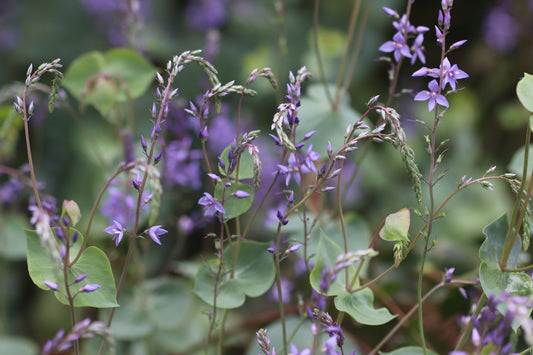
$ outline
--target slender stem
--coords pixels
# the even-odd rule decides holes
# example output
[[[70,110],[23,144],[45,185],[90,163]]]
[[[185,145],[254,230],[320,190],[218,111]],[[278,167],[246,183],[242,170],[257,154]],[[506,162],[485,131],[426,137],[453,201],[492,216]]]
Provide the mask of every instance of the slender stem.
[[[317,60],[320,78],[325,91],[326,97],[331,106],[332,109],[334,109],[334,101],[330,92],[326,76],[323,62],[320,50],[319,43],[318,27],[319,27],[318,21],[319,5],[319,0],[314,0],[313,21],[313,34],[315,55]]]
[[[275,259],[276,281],[276,285],[278,294],[278,304],[280,315],[280,319],[282,327],[283,350],[282,354],[286,354],[288,349],[286,323],[284,312],[284,306],[282,294],[283,290],[281,284],[280,250],[281,234],[281,228],[282,224],[281,221],[278,224],[276,238],[276,244],[274,257]]]
[[[529,200],[529,198],[524,198],[524,204],[523,208],[521,212],[521,216],[516,220],[521,199],[525,186],[525,177],[527,176],[529,156],[529,150],[531,134],[531,129],[528,123],[526,133],[523,166],[522,179],[520,186],[517,193],[517,197],[515,201],[511,218],[505,241],[502,255],[500,261],[500,267],[505,267],[511,251],[514,244],[514,237],[511,243],[511,234],[513,230],[513,226],[516,224],[515,230],[519,230],[523,216]],[[531,185],[531,177],[528,186],[528,191],[530,191]]]
[[[335,95],[337,98],[339,94],[339,90],[342,85],[344,74],[345,74],[346,64],[348,60],[351,44],[355,30],[356,26],[357,19],[360,7],[360,0],[354,0],[352,7],[347,34],[346,44],[339,68],[338,76],[337,77],[336,86],[337,90]]]
[[[418,309],[418,305],[414,305],[405,315],[383,339],[369,352],[369,355],[373,355],[393,336]],[[445,282],[441,282],[436,285],[430,290],[421,298],[421,302],[425,302],[430,296],[445,285]],[[462,281],[458,280],[453,280],[448,284],[471,284],[471,282]]]
[[[469,338],[469,336],[473,327],[473,317],[470,317],[470,319],[468,323],[464,328],[458,341],[456,345],[455,350],[459,350],[463,348]],[[482,293],[480,300],[479,300],[475,310],[474,313],[475,316],[479,315],[487,300],[487,297],[485,293]]]

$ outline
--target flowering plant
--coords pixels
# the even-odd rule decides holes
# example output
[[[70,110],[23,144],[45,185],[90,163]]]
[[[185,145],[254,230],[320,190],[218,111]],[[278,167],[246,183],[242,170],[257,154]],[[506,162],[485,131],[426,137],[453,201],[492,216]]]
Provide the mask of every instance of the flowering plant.
[[[266,354],[472,354],[524,352],[533,348],[533,285],[526,253],[530,239],[530,196],[533,186],[528,157],[532,124],[527,124],[525,149],[516,155],[509,172],[497,173],[495,165],[472,177],[461,148],[449,139],[451,125],[468,110],[461,106],[461,95],[469,95],[468,82],[474,75],[459,63],[459,53],[471,44],[464,39],[452,40],[456,7],[453,0],[443,0],[433,10],[436,26],[414,26],[415,0],[406,0],[404,14],[390,7],[377,8],[378,18],[392,18],[393,35],[375,48],[372,60],[388,66],[388,87],[380,91],[349,91],[363,37],[363,33],[373,2],[355,1],[341,58],[333,66],[320,32],[318,0],[314,9],[313,43],[315,61],[284,73],[287,38],[283,1],[275,1],[278,23],[278,62],[274,68],[251,69],[242,80],[223,81],[225,65],[214,66],[222,27],[227,19],[226,1],[214,0],[187,4],[187,26],[206,35],[206,50],[186,50],[162,64],[151,63],[140,39],[144,1],[128,1],[128,6],[112,9],[125,22],[119,27],[107,17],[100,18],[114,45],[130,42],[132,49],[121,48],[83,54],[63,69],[60,59],[27,68],[25,82],[11,87],[7,127],[23,138],[26,164],[19,170],[1,162],[0,202],[10,216],[28,215],[29,225],[24,229],[26,270],[34,284],[68,308],[69,323],[42,339],[31,339],[29,353],[122,354],[229,353]],[[75,190],[57,190],[64,199],[59,210],[47,184],[33,134],[41,94],[47,93],[49,113],[66,112],[76,118],[88,166],[69,166],[68,174],[84,173]],[[514,203],[504,206],[510,212],[491,221],[482,231],[484,239],[480,246],[464,240],[482,229],[474,216],[505,199],[470,191],[475,184],[495,194],[509,186]],[[276,92],[277,104],[271,105],[267,123],[261,124],[247,109],[268,90]],[[533,112],[533,75],[525,74],[515,87],[522,111]],[[462,309],[453,309],[453,324],[445,325],[451,335],[446,335],[432,323],[446,319],[433,309],[448,302],[462,303]],[[0,352],[17,353],[20,343],[0,340]],[[196,82],[188,77],[195,65],[203,74]],[[91,2],[82,2],[92,14],[103,16]],[[45,146],[63,143],[66,137],[57,137]],[[464,250],[477,254],[476,258],[462,257]],[[469,220],[458,224],[454,212]],[[98,123],[89,123],[84,117],[98,117]],[[214,11],[208,19],[201,17],[207,10]],[[145,105],[138,113],[134,105]]]

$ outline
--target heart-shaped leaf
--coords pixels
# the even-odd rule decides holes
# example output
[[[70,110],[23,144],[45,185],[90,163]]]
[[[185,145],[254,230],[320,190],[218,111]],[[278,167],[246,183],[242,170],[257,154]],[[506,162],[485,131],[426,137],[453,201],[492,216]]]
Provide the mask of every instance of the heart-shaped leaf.
[[[228,309],[240,307],[244,303],[246,296],[253,297],[257,297],[269,290],[274,280],[275,272],[273,256],[266,250],[271,244],[252,241],[241,241],[240,246],[233,270],[233,278],[231,271],[231,266],[233,262],[233,253],[236,252],[236,246],[239,242],[233,242],[231,246],[226,247],[223,254],[223,270],[217,285],[217,297],[216,301],[217,307]],[[217,272],[218,264],[218,260],[215,259],[201,267],[198,272],[195,281],[194,292],[203,300],[210,305],[214,305],[215,283],[215,276]]]
[[[395,318],[396,316],[390,313],[387,308],[381,308],[377,309],[373,307],[374,296],[372,292],[369,288],[364,288],[352,294],[346,293],[339,295],[335,298],[335,305],[338,310],[348,313],[353,319],[359,323],[367,325],[379,325],[384,324]]]
[[[95,51],[84,54],[73,61],[65,74],[63,85],[77,99],[84,104],[93,105],[103,116],[107,116],[112,107],[117,103],[137,98],[145,92],[153,81],[156,70],[148,61],[133,50],[122,48],[117,48],[104,53]]]
[[[115,283],[110,263],[105,253],[96,247],[92,246],[84,250],[76,263],[70,266],[67,273],[69,284],[73,282],[75,278],[83,274],[89,275],[84,280],[70,286],[71,295],[75,295],[80,288],[87,284],[99,284],[100,288],[92,292],[80,292],[74,299],[74,307],[95,307],[100,308],[117,307]],[[42,289],[50,290],[43,282],[48,281],[56,283],[60,288],[55,294],[59,301],[68,305],[69,303],[66,297],[65,284],[63,269],[63,264],[54,260],[47,249],[41,243],[39,235],[34,231],[26,230],[27,256],[28,271],[33,282]],[[78,231],[79,238],[70,250],[70,260],[72,261],[82,245],[83,237]],[[73,228],[70,228],[70,235],[77,231]]]
[[[528,111],[533,112],[533,75],[524,72],[524,76],[518,83],[516,89],[518,97],[521,103]]]

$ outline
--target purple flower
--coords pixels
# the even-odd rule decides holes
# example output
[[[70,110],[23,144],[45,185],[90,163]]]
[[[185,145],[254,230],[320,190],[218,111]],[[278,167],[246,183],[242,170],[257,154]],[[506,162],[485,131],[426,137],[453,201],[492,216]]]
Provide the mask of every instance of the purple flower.
[[[122,239],[124,234],[124,228],[120,223],[115,220],[113,220],[113,224],[104,229],[104,232],[113,235],[113,240],[115,240],[115,243],[117,247],[118,245]]]
[[[424,50],[423,46],[424,36],[423,34],[419,34],[416,38],[411,48],[412,54],[411,60],[411,64],[412,66],[415,62],[417,58],[418,58],[422,64],[425,64],[425,56],[423,52]]]
[[[213,196],[206,192],[204,192],[204,196],[199,199],[198,204],[204,206],[204,215],[207,216],[214,216],[217,212],[221,214],[225,214],[225,211],[222,205],[217,201],[213,198]]]
[[[449,108],[449,104],[446,98],[441,94],[439,94],[439,85],[435,79],[428,84],[430,91],[425,90],[420,92],[415,96],[414,101],[424,101],[428,100],[428,110],[431,112],[435,108],[436,104]]]
[[[401,56],[411,58],[412,56],[410,52],[409,48],[406,44],[404,36],[398,31],[393,37],[393,41],[388,41],[380,46],[379,50],[386,53],[393,52],[394,58],[396,62],[399,62]]]
[[[161,243],[159,237],[159,236],[167,233],[168,231],[161,228],[161,225],[157,225],[150,228],[149,227],[148,233],[151,239],[156,243],[160,245],[161,245]]]
[[[441,71],[443,72],[443,77],[442,86],[443,90],[445,86],[448,83],[454,92],[456,90],[456,86],[457,80],[469,77],[468,74],[458,68],[457,64],[451,65],[448,58],[444,58]]]
[[[293,355],[309,355],[312,353],[310,349],[307,348],[300,351],[298,349],[295,345],[291,343],[290,348],[290,354]]]

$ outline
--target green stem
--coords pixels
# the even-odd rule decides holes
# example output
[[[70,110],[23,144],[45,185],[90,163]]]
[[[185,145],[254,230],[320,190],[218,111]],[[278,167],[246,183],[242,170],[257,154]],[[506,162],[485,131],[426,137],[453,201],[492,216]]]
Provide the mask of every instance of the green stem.
[[[530,178],[528,188],[528,195],[524,200],[524,205],[519,218],[516,219],[520,205],[521,198],[525,187],[525,179],[527,175],[529,156],[529,149],[531,134],[531,129],[528,123],[526,133],[523,166],[522,179],[514,205],[510,223],[507,233],[502,254],[500,261],[500,267],[505,267],[512,249],[516,237],[515,233],[512,238],[511,235],[513,232],[513,225],[516,233],[518,233],[529,199],[529,196],[531,192],[532,178]]]
[[[325,91],[326,97],[332,109],[335,109],[334,105],[334,101],[330,92],[326,76],[323,62],[320,50],[319,43],[318,29],[319,25],[318,22],[319,4],[319,0],[314,0],[313,21],[313,34],[315,55],[317,60],[320,78]]]

